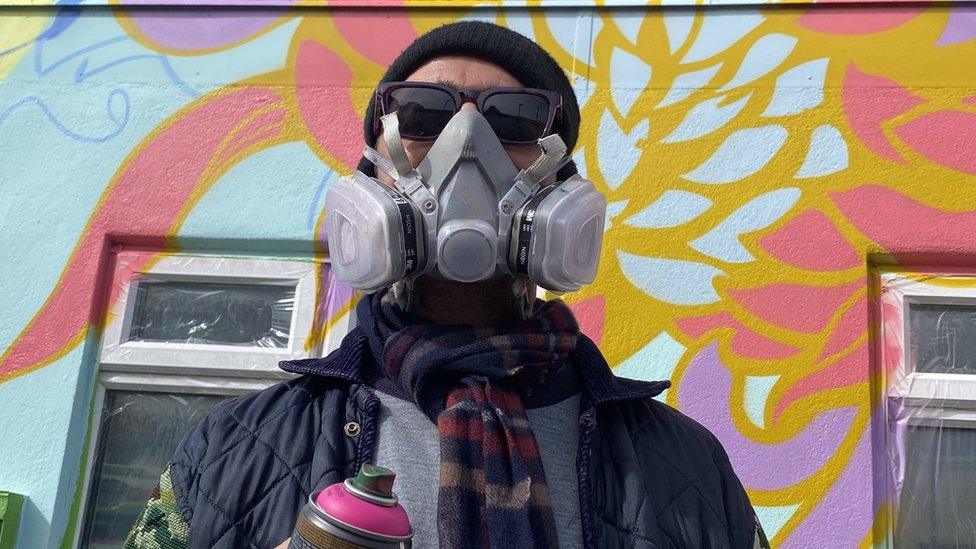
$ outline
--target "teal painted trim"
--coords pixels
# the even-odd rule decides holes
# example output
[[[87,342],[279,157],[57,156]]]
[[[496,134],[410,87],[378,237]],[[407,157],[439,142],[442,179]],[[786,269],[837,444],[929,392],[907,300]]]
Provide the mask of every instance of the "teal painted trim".
[[[75,484],[75,489],[67,522],[60,545],[60,549],[71,549],[76,546],[75,535],[78,529],[78,523],[81,519],[81,504],[83,497],[85,482],[89,473],[87,465],[90,450],[92,429],[94,425],[95,395],[97,388],[97,382],[93,387],[89,404],[89,410],[86,434],[78,464],[78,474]]]
[[[92,430],[95,421],[100,419],[94,415],[95,398],[98,388],[98,357],[101,347],[101,329],[89,326],[83,345],[79,375],[75,392],[73,409],[68,428],[68,434],[63,457],[55,507],[51,519],[51,531],[49,539],[49,547],[55,547],[54,543],[60,536],[62,548],[74,547],[73,543],[77,524],[81,517],[81,500],[88,472],[87,461]],[[109,283],[104,272],[100,277],[100,283],[103,287]],[[105,299],[104,294],[96,291],[94,299]]]
[[[21,512],[25,498],[21,495],[0,491],[0,549],[13,549],[16,544]]]

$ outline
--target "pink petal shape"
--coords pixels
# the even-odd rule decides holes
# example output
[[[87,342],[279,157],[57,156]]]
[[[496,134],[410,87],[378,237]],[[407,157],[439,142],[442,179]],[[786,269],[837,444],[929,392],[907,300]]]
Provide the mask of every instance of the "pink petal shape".
[[[976,175],[976,115],[962,111],[943,110],[916,118],[896,128],[895,133],[914,149],[927,158],[935,162],[962,172]]]
[[[871,7],[843,7],[833,6],[827,7],[819,6],[811,9],[797,20],[799,24],[809,29],[819,32],[840,35],[866,35],[886,31],[900,26],[910,21],[922,13],[925,7],[895,7],[889,6],[882,10]]]
[[[846,348],[864,334],[868,324],[867,298],[863,297],[844,313],[832,331],[828,340],[825,344],[816,360],[819,361],[826,357],[841,351]]]
[[[845,192],[829,193],[831,198],[845,216],[863,233],[890,254],[903,261],[945,263],[946,257],[951,255],[957,263],[976,264],[976,211],[950,212],[931,207],[888,187],[880,185],[865,185]]]
[[[596,296],[569,305],[580,327],[581,331],[591,339],[598,345],[601,343],[604,333],[606,300],[605,296]]]
[[[845,73],[842,94],[842,103],[845,115],[854,133],[867,147],[880,156],[898,162],[904,161],[890,144],[881,127],[882,123],[903,113],[925,101],[921,98],[917,97],[893,81],[886,78],[867,74],[860,71],[852,62]]]
[[[743,435],[734,425],[729,404],[731,400],[732,376],[719,357],[716,343],[711,343],[700,351],[690,362],[677,387],[679,407],[682,411],[698,421],[720,440],[727,452],[737,474],[747,488],[758,490],[773,490],[785,488],[802,481],[821,468],[832,456],[845,437],[857,412],[857,408],[843,408],[828,410],[816,416],[795,436],[781,443],[767,444],[756,442]]]
[[[866,382],[869,377],[870,370],[866,344],[863,344],[851,353],[843,357],[821,370],[812,373],[794,383],[783,395],[774,408],[774,416],[778,417],[789,405],[803,397],[831,389],[846,387]]]
[[[175,119],[162,125],[139,150],[132,154],[107,188],[54,288],[43,306],[0,358],[0,382],[47,364],[61,356],[77,344],[87,324],[101,325],[105,311],[92,306],[92,289],[99,287],[98,275],[109,259],[108,250],[111,242],[124,242],[155,247],[162,247],[181,221],[187,204],[195,194],[204,192],[210,180],[203,176],[207,170],[220,169],[213,159],[225,143],[240,137],[242,121],[255,114],[281,103],[280,97],[267,87],[245,86],[222,92],[204,100]],[[114,287],[108,301],[104,295],[94,295],[95,303],[113,302],[118,289]]]
[[[337,161],[347,167],[355,166],[359,160],[363,146],[362,120],[353,107],[351,96],[353,74],[349,66],[331,50],[314,40],[305,40],[298,47],[295,69],[296,92],[300,114],[319,145]]]
[[[690,338],[699,339],[712,330],[723,328],[732,329],[731,350],[736,354],[740,356],[762,360],[770,360],[786,358],[799,354],[803,349],[775,341],[758,334],[740,322],[727,312],[721,312],[715,314],[691,318],[680,318],[675,320],[678,327]]]
[[[904,315],[904,301],[900,299],[883,298],[881,305],[881,324],[883,332],[881,339],[882,347],[881,363],[884,375],[889,376],[900,369],[903,363],[905,347],[904,343],[904,327],[903,323]],[[891,379],[890,382],[898,382],[898,379]]]
[[[762,236],[759,241],[760,246],[774,257],[786,263],[804,269],[816,271],[835,271],[862,266],[862,258],[851,246],[826,215],[817,210],[807,210],[799,214],[775,232]]]
[[[773,324],[800,332],[813,333],[823,329],[840,306],[852,293],[863,286],[864,282],[859,280],[842,286],[819,287],[789,284],[773,284],[749,289],[729,291],[730,295],[753,314]]]
[[[333,17],[333,21],[340,34],[359,54],[384,67],[389,65],[417,36],[416,29],[411,25],[406,9],[390,9],[378,10],[372,8],[368,10],[351,10],[338,13]],[[382,32],[376,31],[382,28]]]
[[[963,99],[963,103],[971,105],[976,105],[976,95]]]

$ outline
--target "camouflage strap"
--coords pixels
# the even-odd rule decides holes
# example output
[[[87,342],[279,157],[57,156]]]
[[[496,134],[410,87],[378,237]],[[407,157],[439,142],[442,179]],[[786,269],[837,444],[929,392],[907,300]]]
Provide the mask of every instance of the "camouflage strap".
[[[767,538],[757,517],[756,516],[755,521],[756,529],[754,545],[753,549],[770,549],[770,544]]]
[[[124,549],[186,549],[188,545],[189,526],[179,510],[172,485],[169,466],[167,466],[148,501],[147,505],[131,530],[124,545]]]

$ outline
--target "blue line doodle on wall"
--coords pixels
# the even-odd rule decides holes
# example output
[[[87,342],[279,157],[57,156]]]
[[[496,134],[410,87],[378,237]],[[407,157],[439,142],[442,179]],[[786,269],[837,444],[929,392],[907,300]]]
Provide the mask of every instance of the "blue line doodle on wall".
[[[121,133],[129,121],[130,111],[130,101],[126,90],[119,88],[109,92],[106,104],[106,112],[110,120],[116,124],[115,128],[107,134],[100,136],[95,136],[80,134],[70,129],[57,118],[43,100],[35,96],[28,96],[12,104],[0,113],[0,126],[16,110],[23,106],[31,104],[36,105],[59,131],[66,136],[79,141],[90,143],[102,143],[112,139]],[[121,116],[117,116],[113,110],[116,97],[121,99],[122,109]]]
[[[310,231],[314,229],[316,220],[320,209],[320,202],[327,186],[335,180],[338,174],[330,170],[323,177],[315,191],[307,213],[307,227]]]

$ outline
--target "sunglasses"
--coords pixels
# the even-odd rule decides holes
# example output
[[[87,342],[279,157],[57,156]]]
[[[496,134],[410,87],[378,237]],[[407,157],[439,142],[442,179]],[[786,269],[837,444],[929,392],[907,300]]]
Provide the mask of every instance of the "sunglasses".
[[[425,141],[435,140],[465,102],[473,102],[478,110],[486,119],[501,142],[506,144],[521,145],[535,144],[537,140],[549,134],[561,110],[561,95],[557,92],[543,89],[502,87],[489,89],[479,92],[459,90],[440,84],[416,82],[389,82],[378,85],[376,107],[379,112],[374,118],[374,133],[380,133],[380,115],[397,112],[401,137],[412,140]]]

